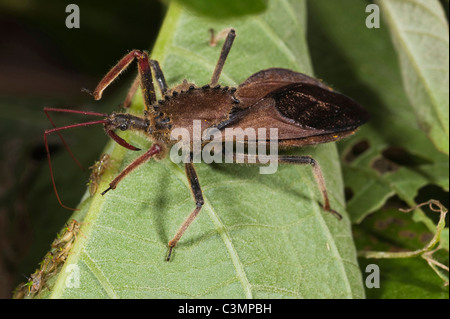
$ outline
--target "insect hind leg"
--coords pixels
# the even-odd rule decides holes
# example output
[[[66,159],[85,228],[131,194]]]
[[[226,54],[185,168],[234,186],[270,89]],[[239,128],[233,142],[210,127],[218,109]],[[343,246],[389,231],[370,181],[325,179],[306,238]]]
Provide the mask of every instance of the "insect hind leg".
[[[311,165],[313,169],[314,176],[316,180],[318,186],[323,198],[323,209],[333,214],[336,218],[340,220],[342,219],[342,215],[335,210],[330,207],[330,203],[326,186],[322,171],[319,164],[315,159],[310,156],[284,155],[271,155],[263,156],[266,161],[261,161],[262,157],[254,155],[234,153],[232,153],[233,161],[237,163],[237,158],[238,158],[247,164],[261,164],[262,162],[266,163],[268,159],[277,161],[280,164],[306,165]]]

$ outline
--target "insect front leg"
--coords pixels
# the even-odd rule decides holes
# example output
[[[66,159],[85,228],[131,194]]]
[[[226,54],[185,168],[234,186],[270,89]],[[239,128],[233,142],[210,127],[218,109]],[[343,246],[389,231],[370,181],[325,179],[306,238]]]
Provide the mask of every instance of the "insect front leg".
[[[161,96],[165,95],[168,89],[168,87],[163,73],[157,60],[150,60],[150,65],[154,72],[156,81],[158,84],[161,94]],[[131,104],[133,98],[140,84],[140,75],[138,74],[132,84],[122,105],[125,108],[129,108]]]
[[[172,240],[170,240],[168,244],[169,246],[169,251],[166,260],[169,261],[171,257],[172,251],[186,230],[197,216],[201,209],[204,203],[202,192],[199,182],[198,177],[193,164],[191,163],[185,163],[185,169],[190,185],[192,193],[196,203],[196,207],[190,215],[186,219],[181,226]]]
[[[93,96],[95,100],[101,99],[104,90],[126,69],[135,58],[138,64],[139,80],[135,80],[131,88],[130,89],[125,102],[129,104],[129,101],[136,91],[137,89],[137,82],[140,83],[144,98],[144,102],[147,110],[150,110],[152,105],[156,102],[156,97],[152,77],[152,73],[149,60],[147,53],[139,50],[132,50],[119,61],[103,78],[92,93],[86,89],[82,89]]]
[[[117,176],[113,180],[109,185],[109,186],[106,190],[101,193],[101,195],[105,195],[109,190],[111,190],[115,189],[120,181],[132,171],[138,167],[140,165],[144,163],[152,157],[161,152],[162,151],[162,147],[158,144],[153,144],[151,148],[145,153],[139,157],[130,164]]]
[[[239,158],[242,159],[244,163],[251,164],[261,164],[263,158],[265,163],[269,162],[266,160],[276,161],[280,164],[311,165],[313,169],[314,176],[316,180],[318,186],[323,198],[323,209],[331,213],[340,220],[342,219],[342,215],[330,207],[330,204],[325,182],[319,163],[315,159],[310,156],[284,155],[275,155],[259,156],[244,154],[233,153],[233,161],[238,161],[235,159]]]

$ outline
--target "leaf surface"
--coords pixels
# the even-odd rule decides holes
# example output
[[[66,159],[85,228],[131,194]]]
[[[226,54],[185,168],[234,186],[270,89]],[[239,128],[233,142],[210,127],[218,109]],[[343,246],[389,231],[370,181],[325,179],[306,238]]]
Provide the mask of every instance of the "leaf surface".
[[[391,34],[400,62],[402,77],[406,93],[416,115],[417,121],[421,127],[428,135],[433,144],[442,152],[448,155],[449,139],[449,44],[448,22],[439,1],[425,1],[421,0],[407,1],[379,1],[381,10],[389,24]]]
[[[348,0],[332,1],[309,1],[308,32],[311,56],[317,76],[324,79],[338,90],[352,97],[369,110],[372,118],[358,133],[338,144],[343,165],[344,180],[348,200],[347,209],[352,220],[357,247],[364,250],[370,242],[373,249],[389,251],[393,246],[374,245],[374,230],[370,221],[391,214],[392,219],[400,214],[388,206],[394,203],[412,207],[424,200],[437,197],[445,203],[448,199],[448,162],[448,156],[437,150],[417,122],[415,113],[404,87],[400,62],[390,36],[390,26],[381,12],[380,28],[366,28],[365,21],[369,14],[366,10],[367,3]],[[366,264],[376,263],[380,267],[381,289],[366,289],[368,298],[439,298],[448,296],[448,288],[442,288],[442,282],[424,261],[419,258],[407,260],[360,260],[361,269],[364,275]],[[402,230],[420,229],[434,233],[436,228],[433,214],[425,214],[420,208],[406,218],[422,222],[404,224]],[[385,230],[379,230],[376,240],[386,240]],[[448,242],[448,232],[441,234],[442,242]],[[435,83],[439,88],[441,83]]]
[[[342,158],[345,184],[352,193],[347,207],[352,220],[359,223],[370,213],[375,211],[384,205],[387,199],[397,195],[412,207],[416,204],[414,199],[420,188],[428,184],[436,184],[448,192],[448,156],[438,151],[416,121],[416,115],[402,83],[401,68],[395,50],[390,41],[388,25],[382,21],[379,29],[370,29],[365,26],[366,13],[364,3],[357,4],[347,0],[340,0],[328,5],[321,1],[309,3],[311,11],[309,29],[312,57],[317,74],[339,90],[352,97],[369,110],[372,117],[369,123],[363,126],[358,133],[338,144]],[[430,229],[434,229],[434,223],[417,210],[417,218],[425,222]],[[356,154],[354,148],[359,143],[366,143],[367,147]],[[349,22],[336,29],[342,19]],[[386,169],[380,169],[379,164],[392,165]],[[387,155],[393,151],[398,151],[395,157]]]

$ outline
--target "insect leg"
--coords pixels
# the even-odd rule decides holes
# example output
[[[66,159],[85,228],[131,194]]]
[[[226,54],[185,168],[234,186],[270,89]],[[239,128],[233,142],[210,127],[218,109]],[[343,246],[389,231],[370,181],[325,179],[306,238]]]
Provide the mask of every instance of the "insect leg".
[[[172,240],[170,240],[168,244],[169,246],[169,251],[166,260],[169,261],[171,257],[172,251],[186,230],[197,216],[201,209],[204,203],[202,192],[199,182],[198,177],[193,164],[191,163],[185,163],[185,169],[191,188],[192,193],[194,198],[196,202],[196,207],[190,215],[186,219],[181,226]]]
[[[229,53],[231,49],[235,36],[235,31],[234,29],[230,29],[227,36],[222,48],[220,56],[212,76],[210,85],[212,86],[216,86],[218,82],[221,73],[226,60]]]
[[[155,74],[155,78],[157,82],[160,89],[162,95],[166,94],[168,87],[163,73],[161,69],[158,61],[154,60],[150,60],[150,64]]]
[[[220,40],[225,38],[232,29],[233,28],[226,28],[217,33],[217,35],[216,36],[215,31],[212,27],[210,30],[209,28],[210,35],[210,39],[209,44],[211,47],[215,47]]]
[[[92,93],[86,89],[82,90],[93,95],[94,99],[97,100],[101,99],[103,91],[127,68],[132,61],[136,58],[138,65],[140,83],[147,111],[156,101],[156,97],[152,78],[152,74],[147,53],[137,50],[132,50],[119,61],[103,78]],[[132,96],[137,89],[136,83],[133,83],[129,93]]]
[[[330,207],[329,199],[324,178],[319,163],[313,158],[309,156],[278,156],[279,163],[284,164],[308,164],[312,166],[314,175],[320,191],[321,191],[324,202],[323,207],[325,211],[329,211],[333,214],[340,220],[342,219],[342,215],[337,212]]]
[[[166,94],[168,87],[161,69],[157,60],[150,60],[150,65],[153,70],[155,74],[155,78],[157,82],[160,89],[162,95]],[[124,108],[128,108],[131,104],[133,98],[139,86],[140,82],[140,75],[138,74],[132,84],[122,105]]]
[[[124,56],[102,79],[92,93],[86,89],[82,89],[82,91],[86,92],[92,95],[96,101],[97,100],[101,99],[103,91],[128,67],[130,63],[134,60],[136,52],[141,52],[137,50],[133,50]]]
[[[246,163],[250,164],[254,163],[258,164],[261,163],[259,159],[265,158],[265,163],[267,162],[266,160],[270,158],[274,160],[278,161],[279,164],[291,164],[300,165],[307,164],[312,166],[314,175],[318,186],[320,191],[321,191],[324,203],[323,205],[323,209],[333,214],[340,220],[342,219],[342,215],[330,207],[329,199],[324,178],[319,164],[316,160],[309,156],[283,155],[276,155],[258,156],[245,154],[241,154],[233,153],[233,160],[236,161],[237,156]],[[251,161],[248,159],[252,159]]]
[[[156,102],[156,96],[152,76],[152,72],[150,66],[148,54],[140,51],[135,53],[135,57],[137,58],[138,64],[138,68],[140,76],[140,82],[145,106],[147,111],[153,110],[153,106]]]
[[[108,191],[116,188],[118,184],[123,178],[140,165],[147,161],[148,160],[153,156],[161,152],[162,149],[160,145],[156,144],[153,144],[151,148],[145,153],[139,157],[130,164],[117,176],[114,179],[109,185],[109,186],[106,190],[101,193],[101,195],[105,195]]]

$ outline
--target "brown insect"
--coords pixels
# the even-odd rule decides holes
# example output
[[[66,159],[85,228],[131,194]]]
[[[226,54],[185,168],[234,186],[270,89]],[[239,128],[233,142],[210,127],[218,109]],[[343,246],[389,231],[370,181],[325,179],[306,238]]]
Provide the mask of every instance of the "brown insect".
[[[150,149],[146,151],[114,178],[102,195],[116,188],[122,179],[132,171],[151,158],[161,159],[167,155],[169,148],[178,141],[171,138],[171,132],[178,128],[186,129],[193,136],[194,120],[199,120],[201,124],[201,131],[214,128],[222,132],[228,128],[254,129],[258,133],[252,138],[269,142],[269,133],[260,133],[259,128],[278,128],[278,144],[280,148],[298,147],[335,141],[354,133],[358,127],[368,121],[369,115],[360,105],[353,100],[332,90],[318,80],[304,74],[281,68],[271,68],[260,71],[252,75],[236,88],[222,87],[218,83],[221,72],[235,37],[235,32],[232,28],[227,35],[218,61],[209,84],[200,87],[186,81],[170,89],[167,85],[163,74],[157,61],[150,60],[147,53],[139,50],[133,50],[122,58],[103,78],[93,92],[89,92],[97,100],[101,99],[103,92],[133,60],[137,60],[139,73],[128,94],[124,104],[128,106],[140,83],[145,105],[144,116],[137,116],[125,113],[100,114],[100,113],[48,108],[44,110],[55,128],[45,131],[44,135],[51,175],[55,192],[59,202],[63,206],[56,190],[48,149],[47,135],[75,127],[102,124],[108,136],[125,148],[135,151],[140,150],[117,135],[116,130],[133,130],[145,133],[153,143]],[[199,180],[192,161],[186,161],[184,165],[196,206],[169,243],[168,261],[171,255],[172,250],[200,211],[204,203]],[[317,183],[323,197],[323,209],[332,213],[340,219],[341,215],[330,207],[324,179],[319,164],[311,156],[275,155],[279,164],[307,164],[312,166]],[[102,120],[76,124],[57,128],[49,116],[49,112],[64,112],[100,116]],[[253,155],[232,153],[233,159],[242,158],[246,162],[255,159]],[[161,93],[162,100],[157,100],[153,80],[153,72]],[[200,138],[197,142],[204,146],[208,141]],[[244,143],[255,142],[246,137]],[[190,160],[194,156],[192,146]],[[226,136],[220,142],[227,142]],[[262,162],[256,157],[256,163]]]

